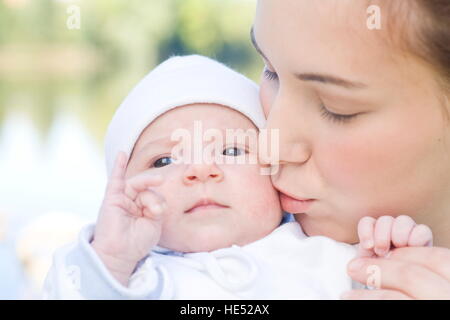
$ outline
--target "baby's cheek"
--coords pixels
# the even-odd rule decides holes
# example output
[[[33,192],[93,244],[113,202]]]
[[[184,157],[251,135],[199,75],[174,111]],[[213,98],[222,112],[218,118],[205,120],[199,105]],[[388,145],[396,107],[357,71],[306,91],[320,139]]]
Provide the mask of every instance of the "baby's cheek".
[[[275,212],[281,212],[281,209],[279,201],[279,196],[277,191],[273,186],[269,175],[262,175],[260,171],[261,167],[258,165],[254,165],[239,174],[240,178],[239,181],[240,185],[239,189],[242,190],[242,200],[245,204],[257,208],[255,214],[266,215]]]

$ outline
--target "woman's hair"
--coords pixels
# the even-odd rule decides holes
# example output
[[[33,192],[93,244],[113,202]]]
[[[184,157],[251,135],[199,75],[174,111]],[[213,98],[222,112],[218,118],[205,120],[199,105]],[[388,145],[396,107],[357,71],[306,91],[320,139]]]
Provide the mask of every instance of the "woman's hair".
[[[419,18],[419,25],[416,31],[418,49],[420,50],[419,54],[434,66],[445,86],[444,89],[450,91],[450,0],[414,0],[417,8],[420,11],[417,14]],[[411,0],[402,0],[406,2]]]
[[[438,85],[442,88],[442,103],[446,118],[450,121],[450,8],[450,0],[368,0],[372,3],[375,2],[384,6],[388,13],[387,22],[388,39],[390,43],[400,47],[402,51],[416,56],[430,66],[435,72]]]

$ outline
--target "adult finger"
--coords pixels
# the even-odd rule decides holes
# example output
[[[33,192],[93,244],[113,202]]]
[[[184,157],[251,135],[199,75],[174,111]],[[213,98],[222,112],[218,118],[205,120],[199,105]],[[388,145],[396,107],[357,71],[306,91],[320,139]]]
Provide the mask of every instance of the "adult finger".
[[[341,297],[342,300],[412,300],[412,298],[406,295],[401,292],[392,290],[386,290],[380,289],[378,290],[352,290],[344,293]]]
[[[363,217],[359,222],[357,227],[359,240],[360,242],[358,248],[358,256],[363,257],[369,257],[373,256],[374,238],[374,229],[376,221],[373,217]]]
[[[389,252],[391,243],[391,235],[392,227],[394,219],[392,216],[383,216],[378,218],[375,225],[374,234],[374,249],[375,253],[379,256],[385,256]]]
[[[362,283],[367,283],[368,277],[378,277],[377,281],[381,289],[385,289],[397,291],[416,299],[450,299],[450,282],[439,275],[424,267],[418,264],[414,264],[399,260],[395,260],[383,258],[360,258],[352,261],[348,267],[348,274],[355,280]]]
[[[390,260],[395,260],[402,261],[406,263],[415,264],[420,265],[434,272],[450,282],[450,249],[446,248],[436,247],[406,247],[404,248],[399,248],[392,250],[388,258]]]
[[[147,191],[150,187],[155,187],[159,185],[164,181],[161,175],[157,175],[147,171],[145,171],[131,178],[126,181],[125,189],[125,193],[130,199],[135,200],[139,192]]]
[[[124,192],[125,184],[125,176],[127,164],[127,156],[125,152],[119,151],[116,157],[115,161],[107,186],[106,190],[106,194],[119,194]]]
[[[392,236],[391,234],[392,242],[395,247],[403,247],[407,246],[410,235],[416,224],[414,220],[410,217],[406,215],[402,215],[395,218],[392,228]]]

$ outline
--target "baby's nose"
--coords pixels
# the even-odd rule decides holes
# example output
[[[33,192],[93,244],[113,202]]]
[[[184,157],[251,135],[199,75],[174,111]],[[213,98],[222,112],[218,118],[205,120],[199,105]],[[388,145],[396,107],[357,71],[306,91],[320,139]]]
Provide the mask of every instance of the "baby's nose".
[[[224,176],[222,170],[215,164],[191,164],[186,170],[184,175],[183,180],[186,184],[191,184],[197,182],[205,182],[209,180],[218,182],[222,181]]]

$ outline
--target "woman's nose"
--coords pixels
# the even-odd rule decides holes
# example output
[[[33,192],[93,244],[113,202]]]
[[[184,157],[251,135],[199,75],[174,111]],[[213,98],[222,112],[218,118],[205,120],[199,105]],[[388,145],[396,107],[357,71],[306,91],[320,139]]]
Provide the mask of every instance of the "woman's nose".
[[[188,165],[183,177],[183,182],[187,184],[194,184],[194,183],[211,181],[218,182],[222,181],[224,176],[223,172],[217,165],[213,163],[210,164],[204,163],[200,164],[192,164]]]
[[[284,97],[279,94],[274,100],[268,117],[266,126],[268,141],[271,150],[277,153],[270,156],[272,163],[276,158],[279,164],[291,163],[300,164],[307,162],[311,156],[312,148],[310,140],[311,130],[309,130],[306,116],[303,116],[297,105],[291,103]]]

